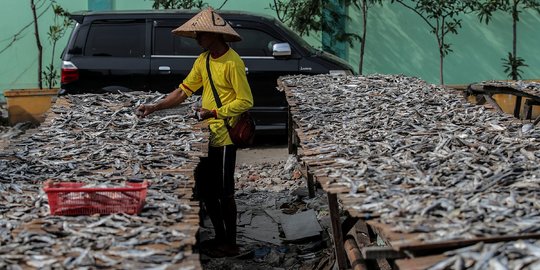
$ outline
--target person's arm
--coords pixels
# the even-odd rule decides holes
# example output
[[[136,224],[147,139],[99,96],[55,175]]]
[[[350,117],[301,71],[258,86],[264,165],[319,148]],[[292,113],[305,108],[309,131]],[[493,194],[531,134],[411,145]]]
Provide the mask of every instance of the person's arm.
[[[157,103],[153,104],[144,104],[140,105],[137,109],[139,112],[141,117],[145,117],[150,114],[154,112],[159,110],[171,108],[176,106],[180,104],[185,101],[188,96],[184,91],[179,88],[169,94],[163,99]]]
[[[201,60],[201,56],[199,56],[195,62],[192,69],[188,75],[180,85],[164,99],[159,102],[155,104],[143,104],[137,108],[140,117],[144,117],[158,110],[166,109],[171,108],[180,104],[186,100],[190,95],[194,93],[193,89],[197,90],[201,87],[202,83],[202,78],[200,74],[199,68]]]

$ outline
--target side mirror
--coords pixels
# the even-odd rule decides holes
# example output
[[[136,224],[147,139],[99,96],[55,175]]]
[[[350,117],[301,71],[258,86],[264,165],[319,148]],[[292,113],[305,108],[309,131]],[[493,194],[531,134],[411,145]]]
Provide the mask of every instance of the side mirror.
[[[289,43],[277,43],[272,45],[272,55],[275,57],[291,56],[291,48]]]

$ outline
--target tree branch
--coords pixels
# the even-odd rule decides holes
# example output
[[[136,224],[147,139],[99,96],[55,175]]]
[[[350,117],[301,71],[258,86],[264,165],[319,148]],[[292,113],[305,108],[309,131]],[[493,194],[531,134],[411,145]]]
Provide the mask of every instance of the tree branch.
[[[15,42],[24,37],[24,36],[19,37],[22,33],[23,32],[31,26],[32,26],[34,22],[32,21],[26,25],[22,28],[15,34],[11,37],[3,40],[1,41],[0,42],[4,42],[10,40],[11,40],[10,43],[0,50],[0,54],[4,53],[4,52],[12,46]],[[46,11],[47,13],[48,9],[52,6],[52,2],[48,7],[39,14],[38,17],[39,19]]]
[[[436,29],[435,28],[432,24],[423,14],[419,12],[414,8],[405,3],[401,0],[397,0],[395,1],[401,4],[407,8],[418,14],[432,29]]]
[[[223,8],[223,7],[228,1],[229,0],[224,0],[224,1],[220,7],[216,9],[219,10],[222,8]]]

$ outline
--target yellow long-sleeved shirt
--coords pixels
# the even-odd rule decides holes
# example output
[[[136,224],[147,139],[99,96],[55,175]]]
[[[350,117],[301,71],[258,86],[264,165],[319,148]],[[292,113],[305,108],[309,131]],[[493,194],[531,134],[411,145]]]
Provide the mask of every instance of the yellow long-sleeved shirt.
[[[245,71],[245,65],[243,61],[240,57],[233,49],[229,48],[225,54],[215,59],[210,56],[210,68],[213,82],[223,106],[218,109],[214,98],[206,66],[206,62],[208,51],[201,54],[196,60],[191,71],[179,87],[189,96],[191,95],[202,86],[203,87],[202,100],[202,108],[210,110],[216,110],[217,114],[217,119],[213,118],[207,119],[211,133],[210,142],[211,146],[218,147],[233,144],[229,136],[224,120],[228,119],[230,127],[236,124],[239,115],[248,110],[253,106],[253,99],[250,87],[248,83]]]

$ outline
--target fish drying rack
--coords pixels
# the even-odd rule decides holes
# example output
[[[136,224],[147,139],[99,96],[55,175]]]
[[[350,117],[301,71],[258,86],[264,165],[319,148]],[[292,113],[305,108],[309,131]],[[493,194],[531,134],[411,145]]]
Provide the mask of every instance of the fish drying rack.
[[[134,214],[139,214],[144,206],[148,184],[146,180],[140,183],[127,182],[126,187],[101,187],[85,188],[86,183],[64,182],[56,182],[49,180],[44,183],[44,191],[47,193],[51,215],[82,215],[105,214],[119,213]]]

